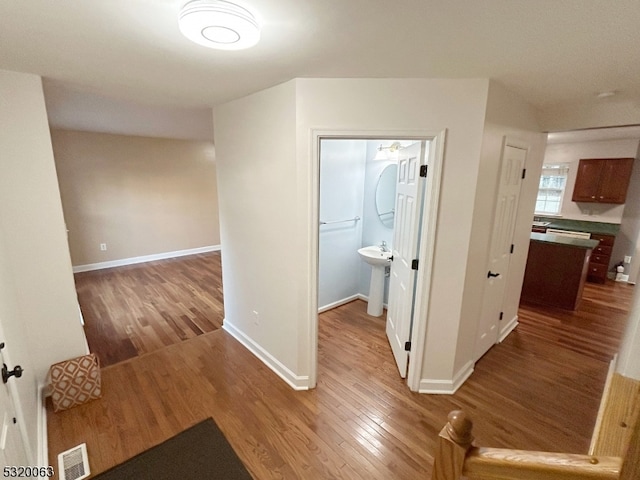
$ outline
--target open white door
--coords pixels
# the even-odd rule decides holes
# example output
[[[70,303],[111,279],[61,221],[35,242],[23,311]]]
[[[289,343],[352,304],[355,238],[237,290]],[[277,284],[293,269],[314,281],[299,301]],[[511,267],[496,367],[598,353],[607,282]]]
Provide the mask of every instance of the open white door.
[[[393,259],[391,266],[386,331],[401,377],[406,378],[409,354],[406,345],[410,340],[416,270],[412,266],[413,260],[416,259],[419,241],[418,235],[422,210],[420,172],[424,149],[422,147],[424,142],[417,142],[399,151],[394,227],[394,237],[392,249]]]
[[[29,466],[19,426],[16,422],[16,414],[9,390],[6,383],[0,383],[0,471],[4,472],[4,467],[9,466]],[[5,362],[0,351],[0,362]],[[16,381],[13,377],[8,381]]]
[[[512,250],[512,242],[516,219],[523,175],[528,150],[524,147],[512,145],[506,140],[501,160],[500,174],[491,239],[490,250],[486,276],[487,283],[484,291],[482,308],[478,326],[474,356],[475,361],[481,358],[498,340],[507,276]]]

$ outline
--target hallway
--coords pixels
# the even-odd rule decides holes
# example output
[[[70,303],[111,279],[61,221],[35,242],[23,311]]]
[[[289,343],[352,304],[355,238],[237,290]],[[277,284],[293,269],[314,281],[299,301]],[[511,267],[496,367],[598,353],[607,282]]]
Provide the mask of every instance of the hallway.
[[[366,316],[366,304],[359,300],[320,315],[318,388],[296,393],[221,328],[103,369],[103,399],[58,414],[48,411],[50,462],[60,451],[86,441],[93,472],[100,472],[160,442],[204,418],[213,417],[256,479],[323,479],[327,478],[408,479],[429,478],[437,435],[451,409],[464,409],[474,419],[477,443],[486,446],[579,453],[587,451],[611,355],[616,351],[633,287],[610,282],[604,285],[588,285],[582,310],[568,315],[522,307],[520,325],[503,343],[495,346],[477,363],[474,373],[455,395],[423,395],[411,392],[397,375],[384,332],[384,319]],[[580,329],[588,324],[588,334]]]

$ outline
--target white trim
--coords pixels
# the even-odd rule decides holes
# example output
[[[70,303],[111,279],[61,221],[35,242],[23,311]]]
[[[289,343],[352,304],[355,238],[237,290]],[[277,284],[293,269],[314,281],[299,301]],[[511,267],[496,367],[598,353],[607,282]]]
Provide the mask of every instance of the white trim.
[[[439,203],[446,136],[446,129],[430,136],[431,141],[428,161],[427,190],[424,196],[423,213],[422,227],[420,235],[421,241],[418,254],[420,261],[416,281],[416,292],[422,292],[414,299],[414,322],[412,327],[410,360],[407,376],[407,384],[412,391],[421,391],[422,379],[422,373],[427,333],[427,326],[430,316],[433,272]]]
[[[318,308],[318,313],[322,313],[349,303],[359,299],[364,301],[368,301],[368,297],[362,294],[356,294],[326,305]]]
[[[428,194],[424,196],[423,214],[429,214],[429,221],[423,222],[421,236],[422,240],[419,249],[420,266],[417,275],[416,291],[421,291],[421,295],[416,297],[414,304],[415,312],[415,319],[411,336],[412,348],[407,377],[408,388],[414,391],[420,391],[423,358],[430,302],[437,216],[446,136],[446,129],[438,131],[410,130],[392,131],[333,130],[318,128],[311,128],[311,166],[308,177],[309,193],[308,231],[310,242],[310,252],[308,264],[311,275],[308,308],[310,315],[309,341],[310,381],[310,388],[315,387],[317,379],[318,323],[317,297],[318,281],[319,194],[320,142],[322,138],[392,139],[408,139],[424,141],[430,140],[428,184],[427,189]]]
[[[506,338],[517,326],[519,324],[517,315],[515,315],[501,330],[499,336],[498,343],[502,343]]]
[[[237,328],[225,318],[223,321],[223,329],[230,334],[256,356],[260,360],[295,390],[309,390],[309,376],[297,376],[277,359],[268,352],[253,340]]]
[[[45,384],[39,384],[37,388],[37,443],[38,441],[37,450],[37,465],[42,467],[50,465],[48,457],[48,441],[47,418],[45,388]]]
[[[73,273],[77,273],[96,270],[116,267],[129,265],[185,256],[222,250],[220,245],[215,245],[213,246],[209,246],[183,250],[148,255],[96,263],[76,266],[73,267]]]
[[[474,371],[474,362],[468,362],[453,378],[452,380],[438,380],[422,379],[420,382],[420,386],[417,393],[434,394],[455,394],[456,392]]]

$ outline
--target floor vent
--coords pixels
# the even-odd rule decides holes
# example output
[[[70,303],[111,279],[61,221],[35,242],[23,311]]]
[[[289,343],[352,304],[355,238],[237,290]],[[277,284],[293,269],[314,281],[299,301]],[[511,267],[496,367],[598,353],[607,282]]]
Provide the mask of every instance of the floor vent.
[[[90,475],[86,445],[83,443],[58,455],[58,464],[60,480],[80,480],[86,478]]]

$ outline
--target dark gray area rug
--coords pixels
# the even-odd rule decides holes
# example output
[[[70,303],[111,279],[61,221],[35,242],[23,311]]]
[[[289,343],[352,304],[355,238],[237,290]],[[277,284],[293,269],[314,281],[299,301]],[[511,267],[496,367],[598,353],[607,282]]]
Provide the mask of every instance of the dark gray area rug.
[[[95,480],[210,480],[214,479],[235,480],[253,480],[251,476],[212,418],[210,418],[195,425],[164,442],[94,477]]]

